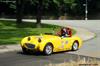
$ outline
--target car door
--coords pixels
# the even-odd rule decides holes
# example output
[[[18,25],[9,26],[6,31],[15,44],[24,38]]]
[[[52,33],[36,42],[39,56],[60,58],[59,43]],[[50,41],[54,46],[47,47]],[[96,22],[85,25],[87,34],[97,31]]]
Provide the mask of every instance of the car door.
[[[69,50],[70,48],[70,41],[71,41],[69,37],[64,37],[63,39],[62,37],[61,44],[63,46],[61,46],[63,50]]]
[[[63,37],[60,37],[56,39],[54,45],[55,49],[54,50],[55,52],[59,51],[63,51],[68,50],[70,46],[69,47],[69,42],[70,38],[66,37],[62,38]]]

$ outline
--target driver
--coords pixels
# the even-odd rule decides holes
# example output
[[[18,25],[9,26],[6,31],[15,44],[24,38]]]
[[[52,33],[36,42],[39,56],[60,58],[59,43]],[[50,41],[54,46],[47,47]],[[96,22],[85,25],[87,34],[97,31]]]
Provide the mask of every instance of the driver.
[[[66,27],[62,27],[60,31],[56,33],[58,34],[57,35],[61,36],[62,37],[71,37],[72,36],[72,32],[70,28]]]
[[[61,30],[61,36],[63,37],[67,37],[68,36],[68,32],[66,27],[63,27]]]

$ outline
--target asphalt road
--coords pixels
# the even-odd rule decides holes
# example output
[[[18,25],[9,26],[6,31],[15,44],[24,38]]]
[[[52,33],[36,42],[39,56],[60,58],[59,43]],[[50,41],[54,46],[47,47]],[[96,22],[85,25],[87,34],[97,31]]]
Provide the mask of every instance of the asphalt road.
[[[91,57],[82,56],[80,55],[81,56],[74,54],[70,54],[66,52],[61,53],[57,53],[53,54],[50,56],[46,56],[39,54],[41,55],[31,54],[33,55],[28,55],[24,54],[21,52],[15,51],[17,52],[12,52],[0,54],[0,66],[44,66],[50,64],[57,64],[66,62],[75,61],[86,59],[84,60],[88,61],[88,59],[93,59],[100,60],[100,59]]]
[[[98,60],[100,60],[100,29],[99,27],[100,23],[99,23],[95,21],[94,22],[90,22],[86,23],[87,22],[80,22],[82,23],[77,22],[77,24],[74,22],[72,22],[68,23],[70,22],[65,22],[61,23],[55,22],[55,24],[64,25],[64,26],[69,25],[73,26],[86,28],[93,32],[97,34],[97,37],[94,39],[84,42],[83,46],[81,47],[83,48],[79,48],[81,49],[75,52],[66,52],[54,54],[50,56],[36,55],[26,55],[22,53],[17,51],[15,52],[11,52],[0,54],[0,66],[44,66],[50,63],[50,64],[52,63],[54,64],[59,63],[63,63],[64,61],[68,62],[72,60],[75,61],[77,61],[79,57],[81,59],[87,58],[85,59],[91,58],[93,57],[86,57],[89,56],[98,57],[97,61]],[[53,25],[53,22],[52,23]]]
[[[84,42],[82,47],[81,48],[81,49],[76,52],[72,52],[75,54],[83,55],[87,56],[96,57],[100,58],[100,30],[95,30],[91,29],[91,31],[93,31],[96,35],[96,37],[95,38],[88,41]]]

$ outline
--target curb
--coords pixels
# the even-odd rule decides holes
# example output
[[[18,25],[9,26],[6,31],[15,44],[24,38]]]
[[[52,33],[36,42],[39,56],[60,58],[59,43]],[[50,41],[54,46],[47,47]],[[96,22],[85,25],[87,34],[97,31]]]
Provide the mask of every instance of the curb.
[[[15,51],[20,51],[21,49],[20,45],[18,44],[16,45],[1,45],[0,48],[0,53],[10,52]]]
[[[89,30],[84,28],[72,27],[72,28],[76,30],[77,33],[75,35],[79,36],[83,41],[87,41],[92,39],[96,37],[96,34],[91,31],[89,31]]]

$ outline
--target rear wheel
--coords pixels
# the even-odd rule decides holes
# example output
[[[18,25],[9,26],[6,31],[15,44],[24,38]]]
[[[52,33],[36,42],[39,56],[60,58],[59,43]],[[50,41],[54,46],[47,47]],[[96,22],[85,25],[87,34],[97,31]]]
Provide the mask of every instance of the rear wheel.
[[[47,44],[44,49],[44,54],[47,55],[51,55],[53,52],[53,46],[51,44]]]
[[[77,41],[75,41],[72,46],[72,50],[74,51],[78,50],[79,44],[79,42]]]

